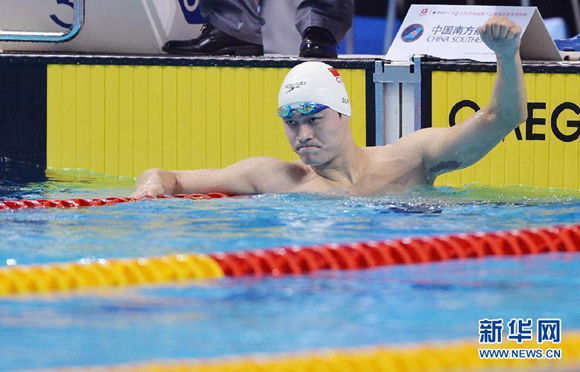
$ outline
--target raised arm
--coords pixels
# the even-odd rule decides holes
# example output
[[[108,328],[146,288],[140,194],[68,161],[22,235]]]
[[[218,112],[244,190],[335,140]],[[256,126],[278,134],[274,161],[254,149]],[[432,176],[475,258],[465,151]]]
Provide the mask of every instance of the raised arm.
[[[494,147],[527,117],[527,97],[521,60],[519,52],[521,28],[516,24],[505,17],[492,17],[483,25],[479,27],[480,36],[487,46],[495,52],[497,59],[497,76],[489,104],[464,121],[451,128],[431,128],[415,132],[406,142],[413,143],[422,149],[423,158],[427,177],[432,182],[437,175],[454,170],[464,168],[478,161]]]
[[[244,159],[224,169],[206,169],[182,171],[170,171],[157,168],[145,170],[137,180],[135,192],[130,196],[137,198],[148,196],[154,197],[161,195],[219,192],[234,195],[244,195],[267,192],[284,192],[284,186],[290,184],[289,180],[292,176],[292,165],[277,159],[265,157]]]

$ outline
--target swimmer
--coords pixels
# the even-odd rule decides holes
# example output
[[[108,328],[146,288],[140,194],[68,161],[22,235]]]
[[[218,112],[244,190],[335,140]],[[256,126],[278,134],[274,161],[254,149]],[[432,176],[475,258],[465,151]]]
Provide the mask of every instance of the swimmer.
[[[371,147],[359,147],[354,142],[349,125],[351,113],[350,101],[339,73],[329,65],[319,62],[305,62],[294,67],[287,75],[280,89],[278,114],[281,118],[289,142],[300,161],[288,162],[268,157],[248,158],[223,169],[207,169],[170,171],[156,168],[147,170],[138,178],[133,197],[137,198],[184,193],[200,193],[219,192],[234,195],[270,193],[319,193],[369,196],[402,192],[421,185],[432,185],[438,175],[472,165],[484,156],[527,117],[525,84],[519,51],[521,28],[506,17],[491,17],[479,30],[482,40],[497,56],[497,76],[489,104],[458,125],[448,128],[425,128],[404,136],[393,144]]]

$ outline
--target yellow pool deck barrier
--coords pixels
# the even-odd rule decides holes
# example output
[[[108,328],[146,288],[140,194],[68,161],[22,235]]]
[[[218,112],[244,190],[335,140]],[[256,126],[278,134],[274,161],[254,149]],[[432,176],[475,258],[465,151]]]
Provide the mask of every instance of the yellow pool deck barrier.
[[[47,68],[47,166],[53,168],[81,168],[112,175],[135,177],[148,168],[155,167],[174,169],[221,168],[245,158],[266,155],[288,160],[298,159],[287,143],[280,120],[276,115],[277,97],[280,84],[289,68],[285,67],[256,67],[97,65],[66,65],[50,64]],[[361,145],[366,144],[365,111],[365,70],[343,69],[342,74],[351,94],[356,97],[352,125],[355,141]]]
[[[295,58],[198,58],[153,56],[92,56],[0,54],[0,82],[4,88],[0,94],[0,134],[7,142],[0,150],[0,156],[44,165],[52,169],[82,169],[108,175],[133,178],[152,166],[173,169],[222,168],[247,157],[270,156],[286,160],[298,159],[287,142],[280,118],[276,116],[278,91],[287,70],[303,61]],[[373,101],[372,60],[357,60],[335,61],[353,102],[351,126],[355,142],[360,146],[373,145],[374,106]]]
[[[494,186],[507,185],[525,185],[548,188],[580,189],[580,74],[571,68],[569,73],[564,69],[545,67],[543,72],[538,72],[542,66],[528,66],[525,76],[528,98],[528,119],[509,135],[487,155],[473,166],[437,177],[437,185],[458,186],[475,183]],[[487,72],[488,66],[481,66],[478,71],[472,66],[471,71],[443,71],[435,70],[431,73],[432,111],[431,123],[435,127],[446,127],[460,122],[489,102],[495,76],[495,72]]]
[[[213,58],[195,57],[47,54],[0,53],[0,137],[4,139],[0,147],[0,156],[41,165],[53,169],[79,169],[112,176],[134,178],[147,168],[158,167],[176,169],[221,168],[248,157],[269,156],[290,160],[297,159],[288,145],[279,119],[276,114],[278,90],[286,71],[307,59],[285,57],[241,58],[229,57]],[[395,65],[386,60],[369,58],[341,59],[324,61],[338,68],[345,82],[353,107],[351,125],[355,141],[360,146],[380,145],[393,142],[406,133],[426,127],[447,127],[457,123],[488,103],[495,74],[495,63],[417,60],[413,63]],[[580,189],[580,67],[577,63],[526,63],[524,69],[528,92],[528,119],[483,159],[469,168],[440,176],[436,185],[458,186],[467,184],[496,185],[520,185],[549,188]],[[383,96],[384,81],[380,78],[387,75],[390,80],[390,95]],[[384,128],[396,133],[385,141]],[[396,116],[383,116],[385,110]]]

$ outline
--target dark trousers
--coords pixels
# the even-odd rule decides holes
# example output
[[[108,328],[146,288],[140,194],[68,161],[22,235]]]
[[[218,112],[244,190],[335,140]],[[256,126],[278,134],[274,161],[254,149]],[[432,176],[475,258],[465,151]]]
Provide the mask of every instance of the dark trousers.
[[[259,13],[259,0],[202,0],[200,5],[202,16],[212,25],[229,35],[244,41],[257,44],[262,44],[262,36],[261,29],[265,22]],[[281,14],[280,17],[295,17],[296,27],[302,36],[307,28],[313,26],[323,27],[331,32],[337,42],[340,42],[351,26],[354,13],[353,0],[302,0],[298,6],[295,14]],[[285,1],[283,0],[265,0],[269,1]]]

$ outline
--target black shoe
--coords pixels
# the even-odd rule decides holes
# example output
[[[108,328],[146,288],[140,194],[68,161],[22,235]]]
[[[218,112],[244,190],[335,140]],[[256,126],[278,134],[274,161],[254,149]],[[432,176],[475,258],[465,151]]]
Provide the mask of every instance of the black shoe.
[[[305,30],[300,48],[300,57],[330,58],[337,58],[337,43],[332,34],[324,28],[312,26]]]
[[[228,35],[210,24],[205,24],[202,28],[201,34],[198,38],[189,40],[176,40],[168,41],[163,47],[163,51],[171,54],[190,55],[225,55],[248,56],[259,56],[264,54],[263,49],[263,45],[248,43]]]

